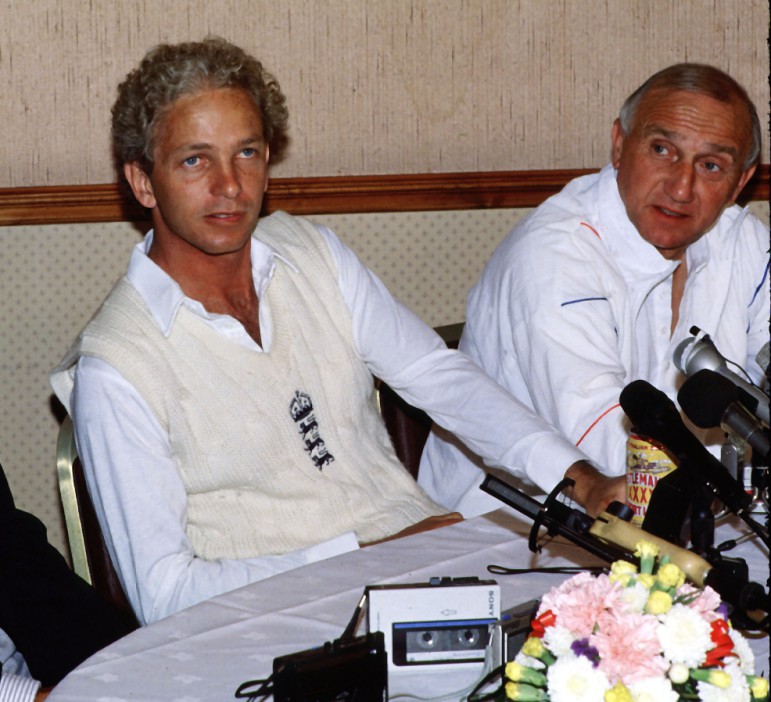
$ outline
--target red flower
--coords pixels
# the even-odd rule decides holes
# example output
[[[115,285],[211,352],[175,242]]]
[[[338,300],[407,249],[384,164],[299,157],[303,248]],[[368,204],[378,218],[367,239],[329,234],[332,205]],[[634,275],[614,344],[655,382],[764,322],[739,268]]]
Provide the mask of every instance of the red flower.
[[[708,652],[705,663],[706,666],[724,665],[723,659],[729,655],[734,655],[734,649],[733,642],[729,634],[729,625],[724,619],[717,619],[711,623],[711,639],[716,646]]]
[[[554,625],[556,621],[556,616],[553,611],[549,609],[544,612],[533,620],[531,624],[533,635],[538,638],[542,638],[546,628]]]

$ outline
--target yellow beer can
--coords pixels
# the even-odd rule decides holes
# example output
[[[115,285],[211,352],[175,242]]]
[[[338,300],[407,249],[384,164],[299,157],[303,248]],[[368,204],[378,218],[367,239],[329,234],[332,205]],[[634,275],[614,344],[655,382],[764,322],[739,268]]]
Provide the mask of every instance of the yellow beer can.
[[[659,479],[677,468],[676,464],[662,445],[646,437],[633,433],[628,437],[626,451],[626,500],[633,512],[632,523],[641,526],[650,500],[651,494]]]

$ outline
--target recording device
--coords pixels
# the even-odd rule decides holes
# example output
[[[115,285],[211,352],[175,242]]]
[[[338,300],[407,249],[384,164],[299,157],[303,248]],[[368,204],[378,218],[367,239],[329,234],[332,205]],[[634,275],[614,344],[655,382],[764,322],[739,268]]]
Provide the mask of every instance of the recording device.
[[[384,702],[388,699],[387,690],[387,661],[383,635],[379,632],[372,632],[364,636],[327,642],[323,646],[275,658],[273,666],[273,697],[276,702]]]
[[[757,457],[767,465],[770,446],[768,431],[754,415],[749,412],[741,402],[739,390],[733,383],[723,376],[711,370],[704,369],[691,376],[683,385],[678,393],[678,402],[689,419],[698,427],[707,429],[715,427],[720,427],[747,442],[756,453]]]
[[[685,339],[676,348],[672,358],[676,367],[688,377],[695,375],[698,371],[706,369],[714,371],[732,382],[739,389],[742,404],[763,422],[769,425],[769,396],[750,382],[742,378],[728,368],[726,359],[721,355],[708,335],[695,326],[689,330],[694,336]],[[758,357],[758,364],[763,363],[762,350]],[[765,367],[764,372],[769,372]]]
[[[368,631],[382,632],[388,657],[388,672],[390,677],[415,666],[430,666],[432,670],[439,672],[453,669],[457,666],[480,667],[485,659],[490,627],[500,619],[500,588],[495,581],[470,578],[432,578],[428,583],[367,586],[365,593],[368,599]]]
[[[622,408],[639,432],[660,442],[679,460],[679,470],[687,470],[692,478],[702,484],[706,484],[728,509],[742,517],[752,502],[752,497],[745,492],[743,487],[685,426],[677,408],[667,395],[644,380],[635,380],[622,390],[619,400]]]
[[[534,599],[517,605],[502,612],[499,620],[491,625],[489,646],[491,666],[493,670],[513,660],[522,647],[531,630],[531,623],[537,611],[540,600]]]
[[[542,504],[496,477],[488,474],[480,487],[484,491],[533,519],[534,523],[529,542],[532,552],[541,550],[537,542],[537,533],[543,525],[550,535],[559,534],[610,562],[621,559],[638,563],[634,553],[638,541],[644,539],[657,545],[662,553],[682,569],[690,581],[699,586],[708,585],[714,588],[725,602],[733,606],[735,616],[743,618],[751,612],[749,621],[743,620],[744,626],[757,628],[759,618],[764,620],[764,626],[768,625],[767,617],[757,615],[768,611],[768,597],[761,585],[748,580],[746,564],[738,559],[726,559],[714,552],[706,559],[657,537],[629,523],[630,514],[617,507],[620,503],[614,503],[594,521],[584,513],[583,518],[576,518],[575,510],[558,501],[558,497],[564,488],[573,484],[573,480],[565,479],[559,483]]]

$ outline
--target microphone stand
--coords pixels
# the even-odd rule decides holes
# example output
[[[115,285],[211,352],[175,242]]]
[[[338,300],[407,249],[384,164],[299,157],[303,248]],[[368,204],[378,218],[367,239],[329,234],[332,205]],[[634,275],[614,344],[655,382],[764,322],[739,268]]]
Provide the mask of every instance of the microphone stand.
[[[686,574],[689,580],[698,586],[711,586],[733,609],[731,616],[740,628],[768,630],[768,595],[760,584],[748,580],[748,567],[742,559],[725,559],[713,548],[703,557],[638,528],[627,521],[631,516],[625,505],[615,502],[595,520],[579,510],[569,507],[557,499],[564,488],[574,484],[573,479],[563,479],[551,492],[544,503],[540,503],[511,485],[488,473],[479,488],[532,519],[533,523],[528,542],[531,552],[540,552],[541,548],[537,542],[540,529],[545,526],[549,535],[560,535],[610,563],[620,559],[639,564],[639,559],[634,557],[637,543],[642,539],[651,542]]]

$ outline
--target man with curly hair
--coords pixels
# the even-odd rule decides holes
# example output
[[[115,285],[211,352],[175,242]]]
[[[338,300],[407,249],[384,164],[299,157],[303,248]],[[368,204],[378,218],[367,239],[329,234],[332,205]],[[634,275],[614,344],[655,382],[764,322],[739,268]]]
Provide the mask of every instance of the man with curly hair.
[[[219,38],[154,48],[123,82],[113,109],[113,140],[117,162],[137,200],[150,211],[153,229],[134,251],[128,269],[52,377],[54,388],[74,419],[78,448],[110,552],[138,619],[147,623],[214,595],[294,567],[365,544],[451,523],[460,519],[428,498],[397,460],[373,399],[373,373],[498,465],[540,464],[539,453],[567,468],[584,457],[510,397],[463,355],[447,349],[438,336],[390,295],[379,280],[327,229],[281,212],[260,219],[263,195],[268,185],[268,165],[286,141],[287,111],[279,85],[255,58]]]

